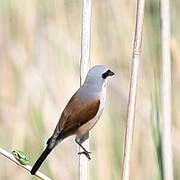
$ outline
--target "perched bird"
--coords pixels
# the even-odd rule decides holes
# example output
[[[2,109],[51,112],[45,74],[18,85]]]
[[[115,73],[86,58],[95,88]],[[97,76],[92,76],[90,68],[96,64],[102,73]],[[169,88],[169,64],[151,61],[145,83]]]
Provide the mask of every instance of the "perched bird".
[[[52,136],[48,139],[46,148],[45,149],[32,168],[31,173],[33,176],[44,161],[57,144],[67,137],[75,134],[75,141],[84,151],[79,153],[80,154],[84,153],[89,160],[90,158],[89,152],[81,145],[87,138],[88,133],[93,127],[99,119],[103,111],[104,107],[105,100],[106,94],[106,89],[107,77],[115,75],[112,71],[105,66],[101,65],[96,65],[90,69],[83,84],[76,92],[71,98],[65,108],[61,115],[61,116]]]

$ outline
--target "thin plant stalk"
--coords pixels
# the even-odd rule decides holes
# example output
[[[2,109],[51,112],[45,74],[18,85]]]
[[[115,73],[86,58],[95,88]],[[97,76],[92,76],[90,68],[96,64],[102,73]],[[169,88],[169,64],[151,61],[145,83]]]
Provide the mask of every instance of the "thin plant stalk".
[[[161,26],[161,47],[162,45],[161,54],[161,105],[161,118],[162,116],[161,123],[161,137],[162,147],[163,167],[163,174],[164,180],[173,180],[173,168],[172,153],[171,122],[171,71],[171,67],[170,46],[170,40],[171,36],[170,29],[170,4],[169,0],[160,0],[160,6]]]
[[[23,165],[18,162],[13,156],[12,154],[1,148],[0,149],[0,154],[9,159],[10,161],[15,163],[19,166],[25,169],[30,172],[32,168],[30,165]],[[42,180],[50,180],[52,179],[48,177],[42,173],[38,171],[37,171],[35,175],[37,177]]]
[[[127,180],[129,179],[130,169],[131,151],[132,151],[133,138],[134,126],[135,117],[136,97],[137,91],[138,75],[140,58],[141,52],[142,36],[143,26],[144,8],[145,0],[137,0],[136,22],[135,30],[134,43],[132,61],[132,65],[131,76],[129,94],[128,104],[127,115],[127,122],[125,134],[124,154],[123,159],[122,176],[122,180]]]
[[[84,81],[86,76],[89,69],[90,61],[90,47],[91,21],[91,7],[92,1],[90,0],[82,0],[82,15],[81,34],[81,51],[80,70],[80,85],[82,85]],[[88,159],[82,153],[79,158],[79,180],[87,180],[89,175]],[[88,151],[89,147],[89,135],[88,133],[88,138],[83,144],[83,145]],[[81,147],[80,149],[79,147],[79,151],[82,151]]]

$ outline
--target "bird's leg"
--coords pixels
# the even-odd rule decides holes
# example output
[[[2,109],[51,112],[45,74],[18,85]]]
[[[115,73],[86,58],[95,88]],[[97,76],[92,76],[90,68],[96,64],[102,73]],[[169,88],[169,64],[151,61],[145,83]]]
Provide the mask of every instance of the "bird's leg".
[[[91,159],[91,158],[89,154],[92,152],[87,151],[77,139],[75,139],[75,141],[84,151],[78,153],[79,155],[82,154],[86,155],[86,156],[90,161]]]
[[[90,153],[92,152],[87,151],[79,142],[80,147],[85,151],[79,152],[78,153],[79,155],[83,154],[90,160],[91,160]]]

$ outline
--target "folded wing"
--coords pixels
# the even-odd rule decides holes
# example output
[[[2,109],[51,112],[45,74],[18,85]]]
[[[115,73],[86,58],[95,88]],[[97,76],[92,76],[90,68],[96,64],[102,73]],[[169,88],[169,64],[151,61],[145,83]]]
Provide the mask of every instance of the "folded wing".
[[[93,118],[97,113],[99,109],[100,104],[100,100],[97,98],[92,99],[84,101],[85,102],[81,101],[77,94],[75,94],[70,100],[64,110],[60,118],[59,123],[59,127],[60,133],[61,135],[66,134],[68,134],[67,135],[75,130]]]

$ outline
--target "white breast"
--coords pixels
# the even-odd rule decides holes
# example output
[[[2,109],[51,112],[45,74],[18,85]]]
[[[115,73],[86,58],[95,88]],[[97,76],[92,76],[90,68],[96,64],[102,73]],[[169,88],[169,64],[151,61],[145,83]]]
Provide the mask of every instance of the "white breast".
[[[80,137],[81,137],[86,134],[92,129],[99,119],[104,109],[106,94],[106,83],[104,83],[101,93],[98,94],[98,95],[100,99],[100,104],[99,109],[97,113],[94,118],[93,118],[89,121],[80,127],[76,133],[77,136]]]

